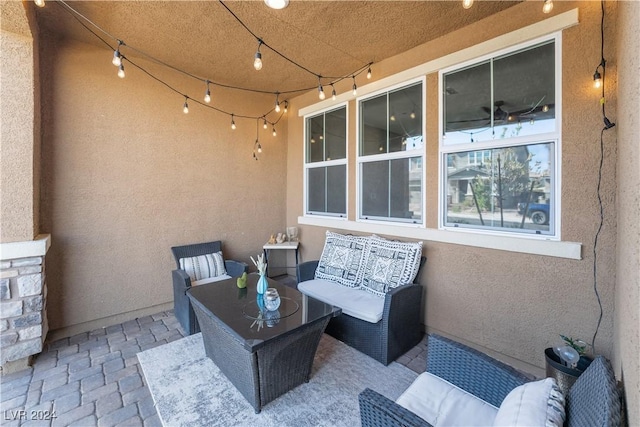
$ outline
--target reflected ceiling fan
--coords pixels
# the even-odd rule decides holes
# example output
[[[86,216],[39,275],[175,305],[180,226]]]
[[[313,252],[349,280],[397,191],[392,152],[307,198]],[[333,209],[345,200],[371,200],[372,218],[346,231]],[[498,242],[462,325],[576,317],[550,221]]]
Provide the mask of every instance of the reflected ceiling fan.
[[[494,101],[495,110],[493,110],[493,114],[494,124],[498,124],[506,122],[516,122],[520,120],[534,120],[539,113],[543,113],[543,115],[554,108],[554,104],[547,104],[541,105],[541,101],[533,106],[515,111],[510,111],[507,109],[503,109],[506,103],[502,100]],[[478,122],[487,122],[480,126],[487,126],[491,125],[491,108],[483,105],[481,108],[488,116],[473,119],[469,119],[454,121],[448,121],[447,124],[462,124],[467,123],[474,124]]]

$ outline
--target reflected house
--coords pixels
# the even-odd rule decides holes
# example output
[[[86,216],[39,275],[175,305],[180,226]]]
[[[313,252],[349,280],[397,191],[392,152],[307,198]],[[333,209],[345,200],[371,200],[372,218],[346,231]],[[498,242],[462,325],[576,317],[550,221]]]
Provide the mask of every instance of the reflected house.
[[[521,176],[517,176],[513,168],[504,167],[507,163],[512,162],[516,164],[527,164],[531,158],[527,146],[518,146],[510,148],[453,153],[447,155],[447,205],[452,206],[461,204],[474,205],[472,183],[476,180],[484,180],[487,187],[491,189],[491,193],[497,203],[499,198],[498,183],[498,158],[501,162],[502,198],[504,202],[503,208],[515,208],[518,202],[527,200],[529,185],[523,184],[534,179],[536,183],[532,195],[532,201],[540,199],[548,200],[550,196],[550,178],[547,171],[540,173],[534,173],[529,166],[524,167]],[[511,192],[509,183],[516,181],[521,185],[512,185]],[[523,191],[514,191],[521,186]],[[538,181],[543,178],[543,182]]]

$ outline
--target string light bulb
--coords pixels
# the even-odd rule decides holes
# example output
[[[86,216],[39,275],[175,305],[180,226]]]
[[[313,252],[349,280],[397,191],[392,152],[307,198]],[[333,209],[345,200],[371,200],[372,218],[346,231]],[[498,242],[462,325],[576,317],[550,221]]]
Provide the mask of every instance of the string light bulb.
[[[545,104],[542,108],[542,112],[546,112],[545,113],[549,111],[549,106]]]
[[[332,88],[332,100],[335,101],[337,96],[335,88],[333,84],[331,84]]]
[[[287,113],[288,111],[288,101],[285,100],[284,103],[284,113]]]
[[[277,136],[277,133],[274,125],[272,128],[272,134],[274,137]]]
[[[410,114],[410,118],[413,119],[417,118],[416,117],[416,115],[415,111],[412,111]]]
[[[118,41],[118,45],[114,52],[112,62],[113,65],[119,67],[121,64],[121,54],[119,50],[122,43],[119,39]]]
[[[263,128],[264,129],[266,130],[268,126],[267,127],[267,123],[266,119],[264,119]]]
[[[355,79],[355,76],[352,76],[353,81],[352,92],[355,97],[357,94],[357,87]]]
[[[279,99],[279,94],[276,94],[275,107],[275,112],[279,113],[281,109],[278,97]]]
[[[371,79],[372,76],[372,72],[370,67],[369,66],[367,73],[367,79]]]
[[[263,44],[262,40],[258,40],[259,42],[258,48],[256,53],[255,54],[254,65],[254,69],[258,71],[262,69],[262,56],[260,50],[261,45]]]
[[[318,95],[320,100],[324,100],[325,98],[325,94],[323,88],[324,87],[320,84],[318,88],[319,95]]]
[[[475,0],[463,0],[462,4],[464,9],[469,9],[473,5],[474,1]]]
[[[601,75],[598,70],[596,70],[593,77],[594,83],[594,88],[598,89],[599,88],[602,86],[602,79]]]
[[[544,2],[543,9],[543,13],[547,14],[550,13],[553,8],[553,1],[551,0],[545,0]]]
[[[211,99],[211,95],[210,88],[209,86],[210,82],[208,79],[206,82],[206,90],[204,98],[204,102],[206,103],[210,103]]]
[[[232,130],[236,130],[236,125],[234,119],[234,114],[231,114],[231,128]]]
[[[256,140],[257,144],[257,151],[258,153],[262,153],[262,151],[263,151],[260,143]]]
[[[185,101],[183,107],[183,112],[184,114],[188,114],[189,113],[188,98],[189,97],[185,96]]]
[[[122,62],[119,66],[117,75],[119,76],[117,77],[124,78],[125,76],[124,65]]]
[[[34,3],[39,7],[44,7],[45,5],[45,0],[35,0]]]

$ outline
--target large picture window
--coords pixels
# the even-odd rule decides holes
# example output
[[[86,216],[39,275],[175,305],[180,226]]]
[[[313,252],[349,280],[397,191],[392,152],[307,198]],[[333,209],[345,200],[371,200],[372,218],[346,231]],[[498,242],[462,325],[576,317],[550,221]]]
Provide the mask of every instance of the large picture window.
[[[346,217],[347,159],[346,160],[347,132],[346,105],[305,119],[305,178],[306,200],[305,214],[316,215]]]
[[[421,81],[359,101],[359,154],[358,158],[359,198],[359,219],[392,221],[423,224],[423,175],[424,138],[423,107],[423,81]]]
[[[558,93],[560,85],[559,35],[549,39],[518,47],[472,63],[441,71],[442,105],[440,150],[442,158],[441,215],[443,227],[477,229],[511,233],[556,235],[558,209],[556,183],[560,139]]]

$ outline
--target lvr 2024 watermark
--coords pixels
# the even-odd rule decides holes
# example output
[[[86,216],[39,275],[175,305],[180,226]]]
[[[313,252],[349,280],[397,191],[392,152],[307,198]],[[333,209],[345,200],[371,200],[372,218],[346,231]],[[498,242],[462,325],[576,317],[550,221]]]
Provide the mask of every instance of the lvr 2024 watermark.
[[[53,410],[34,410],[16,409],[11,410],[7,410],[3,412],[3,420],[7,421],[10,420],[53,420],[57,418],[56,412]]]

